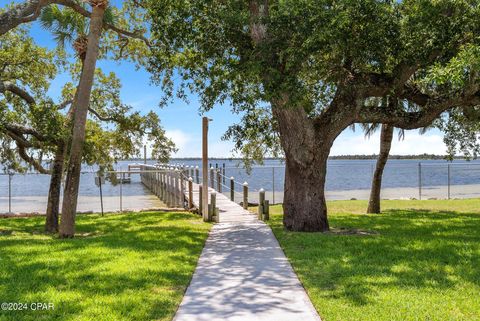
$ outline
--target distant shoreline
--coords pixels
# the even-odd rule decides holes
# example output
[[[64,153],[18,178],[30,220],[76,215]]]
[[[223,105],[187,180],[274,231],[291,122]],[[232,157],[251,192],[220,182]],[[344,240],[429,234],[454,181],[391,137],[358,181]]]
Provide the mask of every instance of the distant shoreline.
[[[390,155],[388,159],[395,160],[447,160],[447,155],[422,154],[420,155]],[[346,155],[330,156],[329,159],[332,160],[376,160],[379,155],[373,154],[371,155]],[[221,160],[242,161],[244,158],[234,157],[210,157],[209,160]],[[175,157],[170,159],[173,161],[177,161],[186,160],[190,161],[195,160],[201,160],[201,157]],[[264,158],[265,161],[270,160],[277,160],[284,161],[284,158]],[[143,158],[132,158],[134,159],[123,160],[126,161],[143,161]],[[463,160],[466,159],[462,156],[456,156],[452,159],[457,160]],[[153,159],[147,158],[148,161]]]

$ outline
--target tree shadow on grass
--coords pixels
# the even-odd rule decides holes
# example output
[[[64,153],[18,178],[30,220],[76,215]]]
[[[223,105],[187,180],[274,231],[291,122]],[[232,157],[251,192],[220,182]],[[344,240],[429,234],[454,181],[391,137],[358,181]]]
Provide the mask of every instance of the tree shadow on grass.
[[[389,210],[380,215],[331,215],[330,220],[333,227],[374,230],[380,234],[369,236],[325,234],[310,234],[286,232],[278,223],[273,226],[275,233],[302,280],[307,288],[319,292],[321,296],[345,300],[356,306],[368,305],[382,288],[405,288],[443,290],[455,288],[459,282],[469,282],[480,287],[480,270],[476,268],[480,265],[480,215],[473,213],[458,213],[451,211],[409,210]]]
[[[79,219],[77,231],[88,233],[93,232],[97,233],[96,237],[89,237],[61,240],[45,235],[34,235],[35,230],[42,228],[43,220],[38,220],[34,225],[29,222],[12,221],[8,227],[20,234],[0,238],[0,298],[5,302],[25,302],[42,300],[46,302],[52,302],[46,293],[54,293],[59,307],[56,311],[45,312],[46,319],[63,319],[67,316],[82,315],[95,312],[95,306],[92,298],[98,298],[100,306],[111,311],[113,319],[128,316],[127,319],[161,319],[173,314],[185,289],[189,282],[207,235],[207,226],[188,223],[197,219],[189,214],[179,213],[153,214],[143,214],[121,215],[102,218],[94,217],[83,217]],[[18,320],[18,314],[0,312],[0,320]],[[23,320],[36,320],[41,316],[32,312],[27,312],[21,315]]]

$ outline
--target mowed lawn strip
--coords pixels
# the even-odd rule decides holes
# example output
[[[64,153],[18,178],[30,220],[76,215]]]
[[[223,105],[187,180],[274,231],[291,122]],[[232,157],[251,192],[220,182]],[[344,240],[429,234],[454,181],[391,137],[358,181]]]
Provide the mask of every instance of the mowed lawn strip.
[[[364,215],[367,201],[334,201],[328,203],[330,225],[336,231],[356,231],[364,234],[351,235],[311,233],[294,233],[285,231],[282,225],[281,205],[272,207],[272,219],[269,223],[319,313],[324,321],[393,320],[427,320],[431,321],[480,320],[480,200],[382,201],[384,213],[379,215]]]
[[[0,302],[16,302],[20,303],[45,302],[54,304],[54,310],[44,311],[0,311],[0,320],[171,320],[189,283],[208,234],[211,225],[202,222],[201,217],[188,213],[156,213],[152,212],[102,216],[96,215],[78,215],[77,220],[77,235],[76,239],[62,240],[42,233],[45,218],[0,219]]]

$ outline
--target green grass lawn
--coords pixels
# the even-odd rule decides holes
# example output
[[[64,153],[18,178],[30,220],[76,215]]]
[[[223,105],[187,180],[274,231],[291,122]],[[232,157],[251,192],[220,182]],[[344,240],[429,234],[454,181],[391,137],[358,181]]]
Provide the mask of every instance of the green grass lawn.
[[[364,201],[335,201],[328,204],[331,227],[376,231],[375,235],[346,235],[311,233],[294,233],[285,231],[282,225],[281,206],[272,207],[273,216],[270,225],[312,300],[323,321],[394,320],[437,320],[441,321],[466,320],[480,320],[480,200],[429,201],[383,201],[384,214],[378,215],[363,215],[368,203]]]
[[[200,217],[187,213],[132,213],[102,217],[98,215],[85,215],[77,217],[77,231],[79,236],[74,239],[62,240],[42,234],[44,218],[0,219],[0,302],[17,302],[22,303],[41,302],[54,303],[54,310],[44,311],[0,311],[0,320],[171,320],[190,280],[211,226],[202,222]]]

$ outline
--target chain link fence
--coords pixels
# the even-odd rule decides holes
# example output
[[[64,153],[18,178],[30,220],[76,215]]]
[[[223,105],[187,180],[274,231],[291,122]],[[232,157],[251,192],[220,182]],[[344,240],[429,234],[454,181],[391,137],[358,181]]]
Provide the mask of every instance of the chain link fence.
[[[480,198],[480,163],[444,163],[414,162],[404,163],[388,162],[383,175],[382,199],[423,199]],[[254,166],[250,173],[241,167],[219,165],[209,170],[209,185],[218,190],[220,185],[221,192],[238,203],[243,202],[243,190],[246,182],[248,187],[248,202],[257,203],[260,189],[264,189],[271,204],[282,203],[285,177],[285,166]],[[50,179],[49,175],[28,173],[9,175],[0,173],[0,213],[45,213]],[[103,210],[107,212],[152,209],[167,207],[164,203],[142,184],[139,174],[130,175],[120,170],[114,173],[118,178],[116,183],[106,180],[102,186]],[[328,200],[368,199],[375,166],[373,162],[367,163],[343,161],[329,163],[326,186],[326,196]],[[82,172],[78,206],[79,212],[100,212],[102,205],[99,186],[95,184],[96,171]],[[185,177],[192,177],[194,182],[201,182],[202,170],[199,161],[193,165],[184,166]]]
[[[119,173],[113,172],[117,177],[116,181],[106,180],[102,182],[101,187],[102,197],[100,197],[100,186],[96,184],[95,179],[98,176],[96,172],[82,172],[81,174],[78,203],[78,211],[84,213],[96,212],[101,213],[103,205],[103,212],[132,211],[137,211],[141,210],[162,208],[166,206],[142,184],[139,175],[129,175],[123,172]],[[0,213],[4,214],[13,213],[17,214],[30,213],[45,213],[47,207],[47,203],[50,180],[50,175],[37,174],[33,173],[27,173],[23,174],[0,174]],[[63,195],[63,185],[62,187],[62,197]]]

